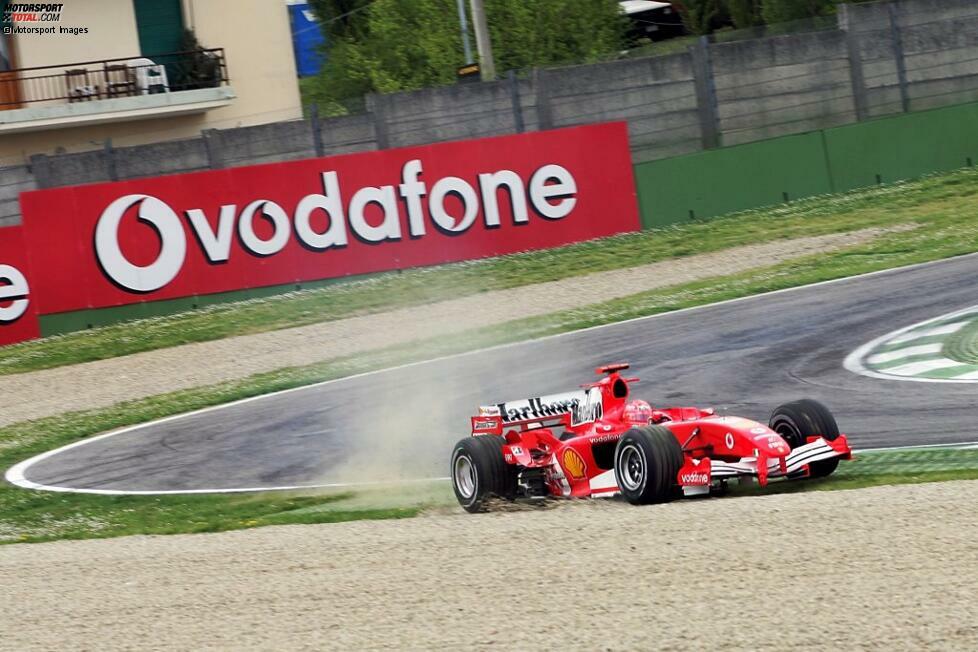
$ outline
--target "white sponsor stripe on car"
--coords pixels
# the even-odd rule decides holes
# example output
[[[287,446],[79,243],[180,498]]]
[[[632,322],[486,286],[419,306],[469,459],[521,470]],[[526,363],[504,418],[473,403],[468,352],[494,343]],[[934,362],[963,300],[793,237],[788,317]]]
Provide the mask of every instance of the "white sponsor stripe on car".
[[[596,476],[590,480],[590,488],[593,494],[601,492],[618,492],[617,479],[616,481],[614,470],[608,470]]]

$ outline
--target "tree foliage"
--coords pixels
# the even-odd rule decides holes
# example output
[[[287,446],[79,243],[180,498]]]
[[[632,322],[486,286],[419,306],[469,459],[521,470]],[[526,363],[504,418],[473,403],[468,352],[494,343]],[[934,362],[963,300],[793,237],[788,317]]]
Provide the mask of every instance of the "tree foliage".
[[[759,25],[763,23],[762,9],[762,0],[727,0],[728,9],[731,21],[734,27],[738,29],[748,28]]]
[[[307,85],[308,97],[320,104],[324,113],[337,113],[369,92],[392,92],[455,83],[457,68],[465,63],[456,0],[312,0],[313,7],[321,21],[327,41],[327,57],[321,74]],[[622,48],[627,24],[615,0],[484,0],[497,71],[554,64],[590,62],[613,54]],[[469,20],[470,39],[474,51],[475,41]]]
[[[316,102],[324,115],[342,113],[362,104],[363,95],[374,92],[392,92],[456,83],[456,69],[465,63],[456,0],[308,0],[321,22],[326,41],[327,55],[321,75],[301,81],[306,102]],[[497,70],[526,69],[536,66],[584,63],[611,57],[624,48],[628,23],[616,0],[484,0]],[[743,28],[813,17],[832,13],[838,0],[676,0],[688,30],[694,34],[708,34],[722,28]],[[475,50],[474,33],[469,19],[470,42]]]
[[[728,13],[727,0],[683,0],[678,6],[684,23],[688,31],[695,35],[709,34],[728,22],[729,18]]]
[[[693,34],[708,34],[722,27],[731,25],[737,29],[814,17],[832,13],[839,0],[679,0],[680,10],[687,28]]]
[[[815,17],[834,12],[835,0],[763,0],[762,15],[765,23],[769,24]]]
[[[615,54],[623,48],[628,21],[619,11],[617,0],[485,0],[486,11],[498,70],[523,69],[538,66],[592,62]]]
[[[328,42],[344,38],[358,38],[364,36],[367,22],[366,8],[371,4],[371,0],[309,0],[309,4],[316,16],[320,18],[320,23],[324,36]]]

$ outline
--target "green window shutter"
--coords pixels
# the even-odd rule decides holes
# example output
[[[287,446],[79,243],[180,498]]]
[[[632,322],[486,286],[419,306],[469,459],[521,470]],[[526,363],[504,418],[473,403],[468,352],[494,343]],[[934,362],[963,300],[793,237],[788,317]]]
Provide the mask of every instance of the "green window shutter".
[[[155,55],[170,53],[179,51],[182,34],[184,27],[180,0],[134,0],[134,5],[141,55],[151,58]]]

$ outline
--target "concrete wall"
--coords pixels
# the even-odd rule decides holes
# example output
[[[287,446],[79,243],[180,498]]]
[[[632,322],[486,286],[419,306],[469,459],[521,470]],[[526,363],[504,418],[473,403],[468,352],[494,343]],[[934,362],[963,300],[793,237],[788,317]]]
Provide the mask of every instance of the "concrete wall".
[[[222,125],[198,138],[134,148],[113,136],[114,151],[101,149],[102,130],[83,130],[92,152],[31,158],[37,185],[45,187],[249,164],[467,138],[622,119],[627,120],[634,161],[641,162],[697,152],[706,147],[743,144],[779,136],[819,130],[903,112],[905,95],[909,111],[978,100],[978,5],[972,0],[903,0],[899,2],[841,6],[838,29],[709,44],[703,43],[682,54],[535,71],[531,74],[490,83],[472,83],[367,98],[368,113],[321,120],[318,129],[309,121],[294,120],[258,126]],[[226,11],[235,0],[184,0],[188,17],[192,12],[200,33],[213,29],[213,44],[243,48],[233,39],[220,42],[225,31],[204,25],[235,13]],[[266,22],[277,20],[278,3],[247,0]],[[235,62],[229,55],[232,84],[237,91]],[[293,80],[277,80],[295,92]],[[157,141],[162,135],[150,133],[141,137]],[[185,133],[176,129],[167,135],[171,138]],[[275,48],[291,55],[290,47]]]
[[[641,160],[671,156],[699,149],[701,134],[691,56],[687,53],[544,71],[538,78],[545,87],[537,91],[549,101],[542,120],[550,127],[560,127],[609,120],[627,120],[634,158]]]
[[[846,7],[840,26],[853,36],[857,44],[854,63],[861,71],[867,95],[868,114],[871,118],[903,111],[898,54],[902,53],[909,109],[914,110],[978,100],[978,5],[972,0],[914,0],[901,2],[852,5]]]
[[[20,192],[37,189],[34,176],[27,166],[13,166],[15,167],[0,168],[0,227],[16,224],[20,224],[20,210],[18,200]]]
[[[775,37],[715,45],[711,48],[722,144],[729,145],[813,130],[856,121],[854,102],[844,34],[835,30]]]

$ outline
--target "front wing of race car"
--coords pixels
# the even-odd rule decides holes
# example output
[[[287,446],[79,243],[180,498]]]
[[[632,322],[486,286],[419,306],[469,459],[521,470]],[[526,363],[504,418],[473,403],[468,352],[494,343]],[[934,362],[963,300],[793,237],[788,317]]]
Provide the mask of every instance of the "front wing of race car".
[[[711,460],[710,467],[710,481],[746,476],[758,477],[763,485],[768,479],[779,478],[796,478],[805,477],[807,467],[813,463],[834,458],[851,459],[851,450],[844,434],[839,437],[831,441],[818,437],[812,438],[807,444],[797,447],[784,458],[747,457],[735,462]],[[704,483],[699,486],[691,486],[684,483],[681,472],[680,482],[686,495],[708,492],[710,483]]]
[[[806,477],[808,465],[833,458],[851,459],[852,455],[845,434],[831,441],[813,436],[808,443],[793,450],[785,458],[763,457],[746,457],[734,462],[717,460],[688,458],[678,474],[677,480],[685,496],[708,494],[715,482],[742,477],[757,477],[761,484],[766,484],[768,480],[777,478],[792,479]],[[595,476],[590,483],[591,497],[611,496],[619,492],[613,470]]]

